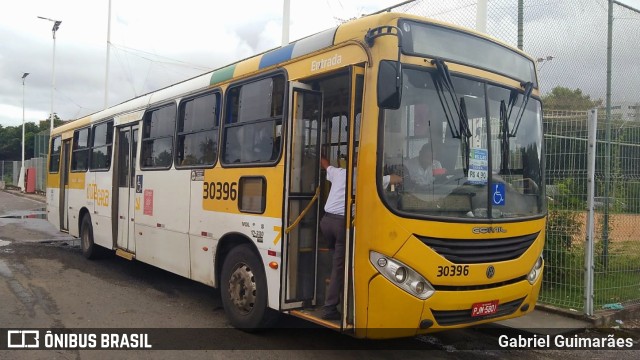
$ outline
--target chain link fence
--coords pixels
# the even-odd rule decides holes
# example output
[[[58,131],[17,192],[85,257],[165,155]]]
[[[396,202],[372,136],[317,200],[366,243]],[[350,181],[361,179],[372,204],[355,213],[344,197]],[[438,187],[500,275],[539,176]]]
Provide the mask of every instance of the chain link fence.
[[[554,88],[561,87],[571,90],[575,98],[559,99],[552,106],[550,101],[543,102],[547,172],[546,177],[549,213],[544,254],[546,265],[540,302],[578,310],[586,309],[585,284],[585,241],[587,234],[587,168],[588,110],[594,106],[599,107],[598,114],[594,204],[595,211],[593,272],[594,276],[593,309],[618,308],[640,302],[640,227],[636,226],[640,221],[640,87],[640,58],[636,39],[640,37],[640,12],[618,2],[611,2],[613,16],[609,16],[609,2],[605,0],[548,0],[543,2],[508,0],[488,0],[486,33],[513,46],[519,46],[537,60],[538,74],[543,100],[547,99]],[[415,14],[475,29],[479,0],[455,0],[451,1],[419,0],[398,6],[392,10]],[[608,30],[611,25],[612,35],[608,42]]]
[[[0,161],[0,181],[2,186],[17,186],[19,180],[18,180],[20,169],[20,161]]]

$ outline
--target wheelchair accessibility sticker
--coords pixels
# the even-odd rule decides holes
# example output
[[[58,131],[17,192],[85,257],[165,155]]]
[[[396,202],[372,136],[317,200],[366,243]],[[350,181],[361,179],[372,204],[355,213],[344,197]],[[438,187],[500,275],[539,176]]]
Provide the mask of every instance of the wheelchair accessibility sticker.
[[[498,184],[493,184],[492,187],[493,192],[492,190],[493,195],[492,197],[493,201],[493,205],[505,205],[505,185],[504,183],[500,183]]]

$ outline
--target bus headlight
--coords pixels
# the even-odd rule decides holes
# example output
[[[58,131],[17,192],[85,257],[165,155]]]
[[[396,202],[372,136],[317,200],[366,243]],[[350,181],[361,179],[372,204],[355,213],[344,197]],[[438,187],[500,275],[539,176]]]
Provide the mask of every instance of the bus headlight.
[[[418,298],[424,300],[428,298],[434,294],[435,290],[427,280],[416,271],[399,261],[371,250],[370,255],[370,261],[379,272],[383,276],[401,289]]]
[[[542,267],[544,262],[542,254],[541,254],[534,265],[527,277],[528,282],[533,285],[540,275],[542,271]]]

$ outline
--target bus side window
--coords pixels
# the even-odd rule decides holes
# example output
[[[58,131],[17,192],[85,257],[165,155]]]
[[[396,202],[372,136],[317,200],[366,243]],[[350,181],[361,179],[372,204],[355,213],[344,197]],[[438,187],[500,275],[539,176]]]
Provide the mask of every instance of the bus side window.
[[[283,118],[284,87],[285,81],[282,75],[260,79],[255,81],[230,88],[226,105],[228,110],[223,132],[222,158],[224,163],[229,164],[259,163],[272,164],[278,159],[281,149],[281,143],[277,129],[282,126]]]
[[[239,198],[238,201],[238,207],[241,212],[254,213],[260,214],[265,212],[266,206],[266,179],[262,177],[241,177],[239,182],[238,193]]]
[[[176,117],[176,108],[174,103],[153,109],[145,113],[143,123],[143,132],[141,158],[146,160],[142,163],[145,168],[162,168],[166,169],[170,168],[173,160],[173,145]]]
[[[91,148],[90,167],[91,171],[106,170],[110,168],[112,152],[113,136],[113,120],[112,120],[95,125],[93,128],[93,135],[91,138]]]
[[[49,173],[58,173],[60,165],[61,143],[61,136],[57,136],[51,140],[51,144],[49,164]]]
[[[82,172],[88,169],[90,149],[89,145],[90,129],[89,127],[85,128],[74,131],[73,142],[73,147],[71,163],[71,172]]]
[[[218,113],[220,94],[216,92],[199,95],[193,98],[183,100],[180,105],[179,111],[177,135],[176,167],[187,167],[213,165],[217,156],[218,134]]]

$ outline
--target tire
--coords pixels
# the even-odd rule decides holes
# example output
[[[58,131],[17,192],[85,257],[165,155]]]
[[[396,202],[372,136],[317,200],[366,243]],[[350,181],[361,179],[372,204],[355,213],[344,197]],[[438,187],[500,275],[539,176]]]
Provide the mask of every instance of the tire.
[[[100,251],[99,247],[94,243],[92,224],[91,220],[90,215],[85,215],[82,220],[81,225],[80,232],[81,248],[83,256],[88,259],[94,259],[98,258]]]
[[[250,332],[265,328],[272,325],[277,319],[278,313],[268,308],[268,294],[266,278],[263,265],[257,256],[248,245],[241,245],[232,249],[224,260],[221,276],[221,297],[225,313],[234,327]]]

